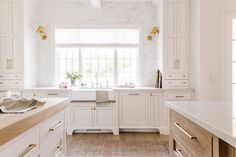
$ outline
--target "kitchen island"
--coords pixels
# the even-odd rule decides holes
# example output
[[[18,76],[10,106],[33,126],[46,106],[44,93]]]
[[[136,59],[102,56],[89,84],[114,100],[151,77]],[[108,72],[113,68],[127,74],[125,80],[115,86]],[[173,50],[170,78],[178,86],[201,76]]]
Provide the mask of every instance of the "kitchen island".
[[[45,157],[50,156],[54,156],[60,154],[64,151],[65,143],[65,124],[64,126],[65,118],[65,110],[69,104],[70,100],[66,98],[49,98],[41,100],[47,102],[43,105],[39,106],[35,109],[25,113],[19,114],[0,114],[0,156],[15,157],[21,156],[38,157],[39,155]]]
[[[208,157],[236,157],[236,115],[236,104],[224,102],[194,102],[191,101],[187,102],[167,102],[167,105],[170,109],[170,147],[171,157]]]

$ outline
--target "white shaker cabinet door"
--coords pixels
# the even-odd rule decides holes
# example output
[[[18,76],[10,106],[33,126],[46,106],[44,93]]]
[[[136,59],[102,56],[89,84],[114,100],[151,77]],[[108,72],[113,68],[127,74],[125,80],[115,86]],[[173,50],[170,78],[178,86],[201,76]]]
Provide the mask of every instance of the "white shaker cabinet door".
[[[150,127],[152,128],[161,127],[162,124],[161,124],[163,120],[165,118],[165,114],[164,116],[163,111],[165,111],[164,104],[163,96],[164,98],[164,96],[162,92],[158,93],[150,93]]]
[[[166,0],[165,3],[165,26],[166,28],[164,40],[165,45],[164,62],[164,66],[166,73],[176,73],[174,72],[183,73],[187,73],[188,71],[188,67],[189,37],[189,0]]]
[[[135,93],[121,92],[120,95],[119,105],[120,109],[120,128],[148,128],[148,108],[147,94],[145,93]]]
[[[93,125],[94,119],[93,121],[94,117],[94,108],[92,107],[71,107],[71,121],[73,128],[83,129],[85,128],[87,129],[92,127]]]
[[[14,73],[23,72],[23,60],[24,59],[23,50],[23,5],[22,1],[18,0],[0,0],[0,72],[3,73]]]
[[[2,72],[6,72],[7,67],[7,63],[8,55],[10,50],[9,49],[10,40],[9,36],[0,35],[0,73]]]
[[[114,123],[114,119],[113,117],[115,113],[113,111],[113,107],[96,107],[95,110],[95,127],[104,127],[104,128],[108,127],[112,127]]]

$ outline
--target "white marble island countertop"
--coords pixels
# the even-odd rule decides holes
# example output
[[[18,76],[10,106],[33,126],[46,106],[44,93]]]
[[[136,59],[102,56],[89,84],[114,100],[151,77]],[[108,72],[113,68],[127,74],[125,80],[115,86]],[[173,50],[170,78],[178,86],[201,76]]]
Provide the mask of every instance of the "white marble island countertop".
[[[166,102],[167,106],[172,110],[180,114],[190,120],[217,137],[228,143],[236,148],[236,104],[231,103],[227,102],[195,102],[191,101],[187,102],[174,102],[168,101],[170,102]]]

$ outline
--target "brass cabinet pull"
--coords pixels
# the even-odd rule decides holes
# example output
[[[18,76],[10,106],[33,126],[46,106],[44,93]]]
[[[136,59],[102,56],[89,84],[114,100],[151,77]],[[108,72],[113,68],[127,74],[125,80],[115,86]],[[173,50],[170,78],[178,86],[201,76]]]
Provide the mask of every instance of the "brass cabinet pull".
[[[129,93],[130,96],[138,96],[140,94],[138,93]]]
[[[176,96],[176,98],[184,98],[184,96]]]
[[[64,121],[60,121],[55,127],[49,129],[49,131],[54,131],[64,123]]]
[[[57,96],[59,94],[57,93],[48,93],[48,96]]]
[[[64,148],[62,146],[58,146],[55,152],[55,154],[56,154],[62,150]]]
[[[179,123],[174,123],[175,126],[185,134],[188,138],[192,139],[196,139],[196,137],[192,136],[186,131],[181,127]]]
[[[182,150],[177,149],[174,151],[177,157],[184,157],[181,151]]]
[[[19,157],[23,157],[27,155],[31,150],[37,146],[36,144],[30,144],[19,156]]]

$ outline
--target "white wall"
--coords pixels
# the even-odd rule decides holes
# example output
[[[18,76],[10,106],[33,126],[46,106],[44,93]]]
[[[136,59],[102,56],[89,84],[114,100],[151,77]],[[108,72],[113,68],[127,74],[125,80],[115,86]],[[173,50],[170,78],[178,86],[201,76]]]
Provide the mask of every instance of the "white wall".
[[[192,84],[196,91],[195,98],[201,100],[212,100],[210,101],[219,100],[224,100],[225,86],[223,83],[225,78],[225,70],[226,72],[225,62],[224,58],[226,54],[225,42],[226,38],[226,32],[225,28],[226,20],[226,13],[229,11],[236,11],[236,0],[192,0],[192,37],[191,54],[192,80]]]
[[[27,88],[32,88],[37,86],[38,72],[38,37],[36,31],[36,29],[38,25],[38,0],[24,0],[24,66],[25,64],[24,73],[24,87]]]
[[[150,33],[152,26],[157,24],[156,17],[156,7],[152,3],[144,2],[103,2],[103,6],[102,9],[97,9],[91,8],[90,4],[85,2],[73,2],[69,1],[65,2],[51,1],[41,1],[39,8],[39,23],[42,25],[46,25],[48,37],[48,41],[40,41],[39,46],[39,69],[38,86],[55,86],[55,67],[54,40],[53,42],[54,36],[53,31],[56,26],[71,26],[69,25],[78,26],[139,26],[142,30],[142,40],[141,44],[143,47],[141,50],[142,55],[141,58],[143,66],[141,70],[141,78],[143,86],[155,86],[156,69],[157,61],[156,56],[162,52],[156,52],[156,47],[157,40],[150,41],[152,42],[146,40],[146,35]]]

